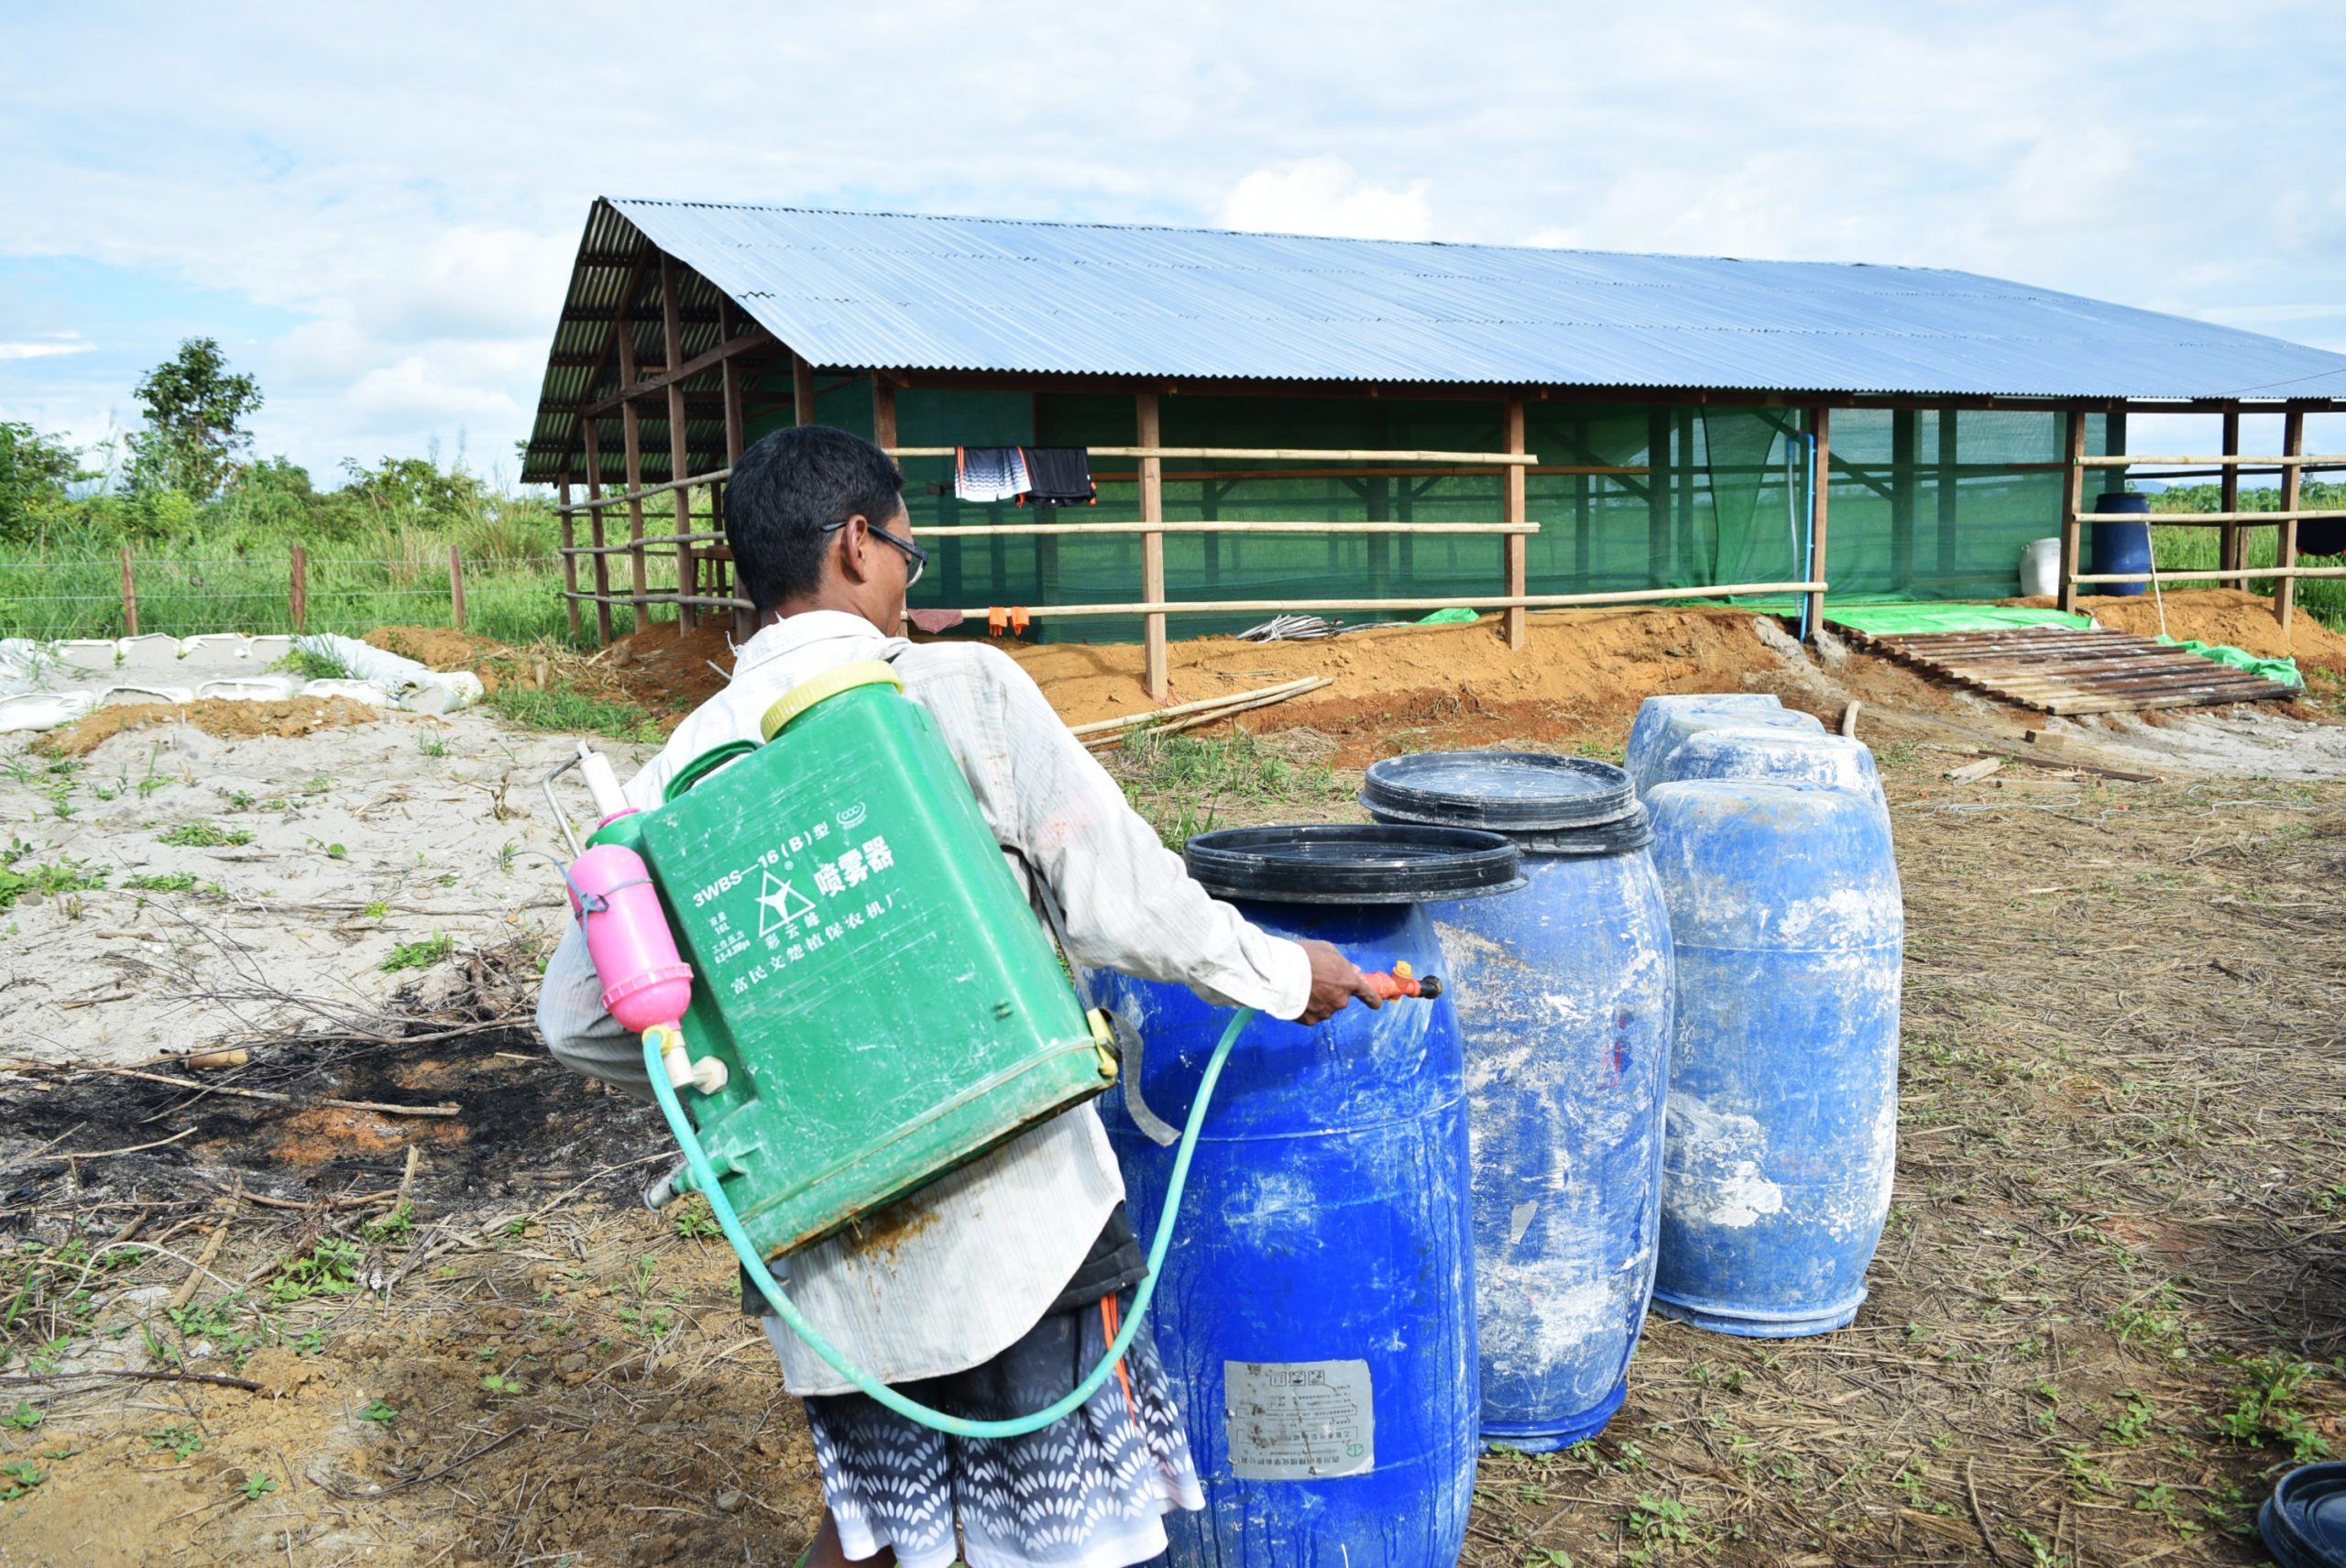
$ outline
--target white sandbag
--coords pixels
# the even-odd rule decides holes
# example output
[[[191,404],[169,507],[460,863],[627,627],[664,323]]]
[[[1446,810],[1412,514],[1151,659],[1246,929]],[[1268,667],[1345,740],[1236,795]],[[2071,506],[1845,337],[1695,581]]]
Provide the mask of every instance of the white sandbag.
[[[356,678],[371,683],[389,696],[396,697],[427,682],[433,674],[423,663],[372,646],[356,639],[327,633],[303,636],[295,641],[301,650],[336,660]]]
[[[471,672],[431,672],[423,684],[410,691],[401,698],[400,706],[411,712],[428,714],[443,714],[478,703],[486,694],[483,683]]]
[[[123,639],[118,645],[122,668],[143,672],[174,667],[182,655],[179,639],[161,633],[151,633]]]
[[[246,640],[245,656],[265,668],[284,659],[291,651],[294,641],[289,634],[258,634]]]
[[[393,699],[378,686],[366,680],[323,679],[307,682],[299,694],[302,697],[326,698],[338,696],[376,707],[388,708],[394,706]]]
[[[96,699],[96,706],[101,707],[147,703],[160,703],[184,705],[194,700],[194,691],[190,687],[144,683],[119,683],[101,689]]]
[[[303,690],[304,683],[300,676],[289,674],[255,674],[206,680],[195,687],[195,696],[199,700],[211,699],[254,701],[285,700]]]
[[[214,658],[232,657],[241,660],[247,656],[249,638],[236,632],[195,634],[181,641],[182,657],[196,658],[210,655]]]
[[[82,718],[93,706],[92,694],[86,691],[29,693],[0,697],[0,733],[48,730],[58,728]]]
[[[72,639],[57,641],[49,645],[53,652],[66,663],[82,669],[112,671],[119,663],[119,646],[115,641],[109,639]]]

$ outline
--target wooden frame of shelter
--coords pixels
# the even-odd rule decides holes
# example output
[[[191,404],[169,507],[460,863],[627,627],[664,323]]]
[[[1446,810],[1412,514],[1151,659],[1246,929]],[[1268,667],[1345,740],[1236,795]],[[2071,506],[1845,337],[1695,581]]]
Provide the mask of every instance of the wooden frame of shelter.
[[[732,590],[721,523],[724,488],[752,419],[744,387],[788,383],[787,395],[766,394],[755,412],[813,423],[818,395],[865,382],[878,443],[901,458],[951,455],[953,448],[897,444],[897,395],[908,389],[1108,394],[1132,399],[1134,442],[1090,448],[1092,456],[1132,460],[1135,469],[1094,477],[1138,485],[1138,521],[1069,522],[1045,510],[1032,521],[922,529],[923,537],[1138,535],[1143,548],[1136,596],[1122,602],[1018,606],[1022,618],[1141,617],[1145,626],[1146,689],[1166,696],[1168,617],[1214,612],[1423,611],[1462,605],[1502,612],[1510,647],[1526,647],[1529,609],[1776,594],[1802,596],[1812,631],[1825,622],[1830,483],[1809,487],[1810,569],[1799,579],[1550,595],[1528,592],[1525,543],[1541,525],[1527,514],[1526,477],[1536,473],[1635,480],[1645,466],[1544,463],[1526,444],[1526,406],[1544,402],[1638,404],[1655,410],[1758,408],[1799,411],[1814,443],[1814,471],[1889,488],[1831,450],[1834,410],[1946,411],[2007,409],[2066,414],[2066,455],[2055,463],[1995,466],[2066,471],[2066,504],[2045,525],[2061,537],[2060,603],[2073,609],[2081,588],[2150,578],[2079,571],[2088,473],[2155,466],[2212,470],[2223,478],[2223,509],[2213,514],[2161,514],[2159,524],[2222,528],[2221,565],[2212,571],[2157,573],[2159,580],[2276,581],[2275,615],[2288,625],[2297,579],[2346,576],[2346,567],[2300,567],[2295,546],[2298,521],[2346,515],[2299,507],[2299,476],[2346,463],[2302,452],[2306,411],[2346,408],[2345,399],[2089,400],[2000,396],[1919,397],[1841,392],[1316,379],[1260,380],[813,365],[688,265],[625,223],[590,222],[557,334],[524,475],[559,487],[565,600],[573,636],[583,635],[583,607],[593,606],[598,640],[611,641],[613,606],[672,605],[687,630],[706,610],[744,615],[751,607]],[[1501,565],[1489,592],[1440,597],[1169,599],[1165,585],[1166,536],[1192,533],[1480,534],[1502,540]],[[1484,402],[1498,414],[1503,444],[1489,451],[1166,445],[1160,434],[1164,401],[1188,393],[1235,398]],[[1307,464],[1317,477],[1488,475],[1504,478],[1499,516],[1476,521],[1165,521],[1167,461],[1206,465],[1179,471],[1179,478],[1261,477],[1252,464]],[[2220,412],[2226,452],[2206,458],[2088,454],[2086,419],[2103,413],[2115,449],[2128,412]],[[2242,413],[2285,413],[2284,454],[2252,457],[2238,451]],[[2239,476],[2261,468],[2283,477],[2282,507],[2272,512],[2238,510]],[[2278,565],[2254,570],[2244,565],[2246,530],[2278,528]],[[671,493],[677,527],[647,534],[644,501]],[[646,564],[666,554],[675,561],[675,589],[654,591]],[[623,511],[627,537],[613,539],[612,514]],[[1910,448],[1913,420],[1893,422]],[[1942,473],[1963,470],[1943,448]],[[614,583],[614,558],[625,560],[625,582]],[[1911,535],[1914,500],[1905,496],[1905,528]],[[1000,607],[961,607],[973,619]]]

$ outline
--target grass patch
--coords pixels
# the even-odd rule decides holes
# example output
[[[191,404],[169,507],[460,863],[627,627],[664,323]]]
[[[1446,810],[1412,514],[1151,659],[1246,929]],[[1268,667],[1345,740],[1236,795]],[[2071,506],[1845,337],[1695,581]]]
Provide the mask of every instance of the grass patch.
[[[454,938],[446,934],[436,934],[429,939],[400,944],[378,966],[383,972],[398,972],[408,970],[422,970],[441,961],[448,957],[454,947]]]
[[[253,836],[250,831],[238,828],[225,828],[205,820],[180,825],[159,836],[159,842],[168,846],[206,848],[244,846],[251,842]]]
[[[24,894],[52,895],[104,888],[108,872],[90,870],[86,862],[68,858],[40,865],[19,865],[32,847],[14,839],[5,850],[0,850],[0,910],[10,909]]]
[[[1144,730],[1127,739],[1112,764],[1129,802],[1157,831],[1166,847],[1178,852],[1189,838],[1234,818],[1258,819],[1264,807],[1325,803],[1346,795],[1325,763],[1301,762],[1277,740],[1266,740],[1241,727],[1226,736],[1201,739],[1187,734]]]
[[[2152,532],[2154,564],[2161,572],[2219,567],[2221,531],[2214,527],[2154,527]],[[2295,603],[2328,626],[2346,630],[2346,578],[2309,578],[2297,581]],[[2264,568],[2277,565],[2277,528],[2244,525],[2245,567]],[[2269,598],[2275,586],[2270,579],[2232,585],[2202,581],[2171,586],[2180,587],[2239,587]],[[2346,559],[2303,556],[2300,565],[2338,565]]]
[[[124,887],[128,890],[141,892],[187,892],[195,890],[199,884],[198,879],[191,872],[134,875],[126,879]]]
[[[343,660],[334,654],[296,646],[271,667],[276,670],[298,674],[307,680],[354,678],[352,670]]]
[[[665,737],[659,720],[648,710],[634,703],[562,690],[541,690],[507,685],[487,697],[487,707],[523,728],[569,734],[590,735],[634,743],[657,744]]]

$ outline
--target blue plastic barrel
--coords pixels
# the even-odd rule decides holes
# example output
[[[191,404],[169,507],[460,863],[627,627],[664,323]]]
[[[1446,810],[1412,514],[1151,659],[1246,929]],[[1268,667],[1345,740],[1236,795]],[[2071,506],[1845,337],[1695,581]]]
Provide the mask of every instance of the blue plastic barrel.
[[[2153,559],[2150,534],[2150,498],[2146,493],[2104,492],[2096,499],[2095,516],[2126,521],[2096,521],[2090,525],[2092,574],[2148,574]],[[2140,596],[2145,592],[2145,583],[2088,585],[2092,593],[2114,596]]]
[[[1781,699],[1773,694],[1746,693],[1705,693],[1701,694],[1672,694],[1650,696],[1641,701],[1627,743],[1624,767],[1634,774],[1636,761],[1646,753],[1664,719],[1671,714],[1698,710],[1744,713],[1781,710]]]
[[[1621,770],[1584,760],[1529,753],[1450,752],[1392,758],[1371,766],[1361,800],[1382,820],[1401,815],[1498,828],[1518,845],[1527,886],[1508,896],[1431,905],[1464,1039],[1472,1168],[1477,1321],[1485,1442],[1546,1452],[1594,1436],[1621,1406],[1653,1278],[1672,988],[1670,936],[1642,810]]]
[[[1691,704],[1661,710],[1640,739],[1634,727],[1624,766],[1639,797],[1667,777],[1670,758],[1689,736],[1710,729],[1755,726],[1822,734],[1825,727],[1812,714],[1774,706],[1745,704],[1725,708],[1706,704]]]
[[[1462,1042],[1448,993],[1431,1002],[1398,1000],[1375,1012],[1356,1003],[1317,1028],[1258,1018],[1232,1054],[1208,1113],[1156,1300],[1152,1332],[1181,1407],[1208,1508],[1165,1519],[1176,1564],[1451,1568],[1462,1552],[1476,1464],[1478,1410]],[[1366,970],[1408,962],[1419,975],[1447,975],[1442,947],[1415,890],[1458,894],[1518,885],[1512,849],[1497,836],[1442,828],[1228,829],[1192,840],[1191,872],[1274,935],[1329,939]],[[1183,1121],[1227,1014],[1178,987],[1102,971],[1092,977],[1099,1000],[1133,1026],[1121,1081],[1101,1102],[1135,1214],[1158,1211],[1174,1153],[1147,1130]],[[1436,856],[1390,851],[1408,841],[1475,845],[1504,874],[1445,883]],[[1279,855],[1280,836],[1310,836],[1305,853]]]
[[[1816,786],[1716,780],[1659,784],[1647,798],[1655,837],[1652,854],[1671,921],[1677,981],[1655,1308],[1707,1329],[1757,1338],[1819,1333],[1848,1323],[1866,1295],[1865,1278],[1890,1202],[1894,1163],[1902,909],[1884,813],[1861,795]]]
[[[1791,784],[1809,784],[1853,791],[1888,808],[1876,764],[1869,747],[1849,737],[1777,728],[1734,725],[1699,731],[1686,738],[1664,763],[1659,784],[1701,779],[1735,779]]]

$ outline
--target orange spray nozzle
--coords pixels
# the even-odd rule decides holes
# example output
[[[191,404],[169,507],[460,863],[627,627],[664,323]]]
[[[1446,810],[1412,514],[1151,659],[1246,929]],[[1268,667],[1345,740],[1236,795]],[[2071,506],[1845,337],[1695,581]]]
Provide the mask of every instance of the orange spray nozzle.
[[[1442,983],[1439,976],[1416,977],[1406,961],[1396,964],[1391,971],[1365,971],[1363,977],[1384,1001],[1405,997],[1431,1000],[1442,994]]]

